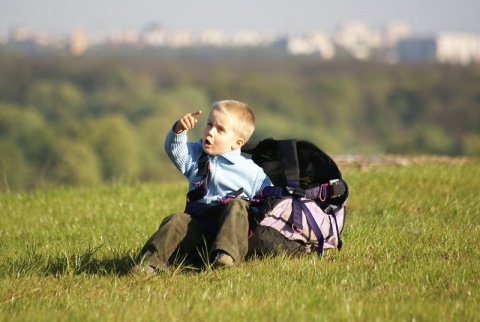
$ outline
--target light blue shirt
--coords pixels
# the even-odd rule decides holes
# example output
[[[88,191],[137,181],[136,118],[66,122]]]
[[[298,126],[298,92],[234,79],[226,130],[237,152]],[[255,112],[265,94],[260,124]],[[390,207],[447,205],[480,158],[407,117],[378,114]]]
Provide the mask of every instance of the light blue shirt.
[[[241,196],[252,198],[266,186],[271,186],[272,182],[260,166],[256,165],[252,160],[248,159],[241,155],[241,150],[239,149],[220,154],[210,156],[210,173],[208,183],[208,194],[197,202],[204,203],[217,203],[219,197],[222,199],[228,195],[233,193],[243,187],[243,192]],[[198,160],[203,153],[202,140],[195,142],[188,142],[187,137],[187,130],[175,135],[171,128],[165,139],[164,147],[167,154],[178,170],[189,180],[189,192],[197,187],[196,183],[202,181],[203,177],[197,176],[198,164]]]

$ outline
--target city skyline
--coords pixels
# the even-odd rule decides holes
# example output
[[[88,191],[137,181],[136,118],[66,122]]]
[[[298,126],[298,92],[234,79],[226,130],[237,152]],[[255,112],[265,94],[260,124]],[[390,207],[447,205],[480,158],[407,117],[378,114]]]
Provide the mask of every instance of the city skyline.
[[[156,0],[129,1],[125,0],[105,0],[101,2],[90,0],[76,1],[50,0],[37,0],[33,2],[26,0],[0,0],[2,8],[0,12],[0,31],[5,32],[17,26],[23,26],[51,33],[64,34],[79,26],[89,32],[108,32],[125,29],[139,30],[151,23],[157,23],[167,29],[187,30],[189,31],[215,29],[231,32],[241,30],[252,30],[260,32],[276,32],[290,34],[301,34],[317,30],[329,33],[334,31],[343,23],[351,21],[362,21],[374,28],[380,28],[391,21],[403,21],[409,24],[415,33],[430,34],[443,31],[472,32],[480,32],[480,21],[477,16],[480,11],[480,0],[446,0],[417,2],[413,0],[393,1],[372,0],[367,3],[342,0],[331,2],[308,0],[281,3],[271,0],[248,0],[223,2],[219,0],[206,0],[202,1],[182,0],[173,2]]]

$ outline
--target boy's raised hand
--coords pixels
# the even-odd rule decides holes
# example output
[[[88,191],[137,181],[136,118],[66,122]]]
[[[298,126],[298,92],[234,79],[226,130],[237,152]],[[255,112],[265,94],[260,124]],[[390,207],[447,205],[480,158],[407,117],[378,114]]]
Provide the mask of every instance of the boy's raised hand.
[[[198,122],[197,117],[203,112],[199,111],[198,111],[193,113],[189,113],[185,115],[176,123],[174,128],[173,130],[177,135],[185,130],[188,130],[193,129],[197,122]]]

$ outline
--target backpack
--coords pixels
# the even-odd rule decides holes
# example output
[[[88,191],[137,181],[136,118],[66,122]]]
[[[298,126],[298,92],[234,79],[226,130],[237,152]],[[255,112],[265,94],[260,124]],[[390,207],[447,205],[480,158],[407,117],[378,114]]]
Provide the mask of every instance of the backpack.
[[[272,229],[283,238],[300,243],[305,246],[305,253],[316,251],[320,257],[325,249],[334,248],[341,249],[343,244],[341,239],[346,213],[346,203],[349,193],[347,184],[342,178],[342,174],[331,157],[309,141],[292,139],[278,140],[268,138],[257,142],[249,142],[242,147],[242,152],[250,156],[253,161],[262,168],[270,178],[274,186],[264,188],[251,202],[251,235],[255,233],[259,227]]]

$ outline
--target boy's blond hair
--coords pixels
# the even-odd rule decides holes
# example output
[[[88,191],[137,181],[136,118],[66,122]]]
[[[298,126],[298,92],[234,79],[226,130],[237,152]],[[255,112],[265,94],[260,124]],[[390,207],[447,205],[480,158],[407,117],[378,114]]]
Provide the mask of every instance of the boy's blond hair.
[[[212,110],[215,109],[219,111],[229,113],[235,116],[237,121],[236,132],[243,138],[246,143],[254,132],[255,126],[255,118],[252,111],[247,104],[238,101],[232,100],[222,100],[214,103],[211,108]]]

